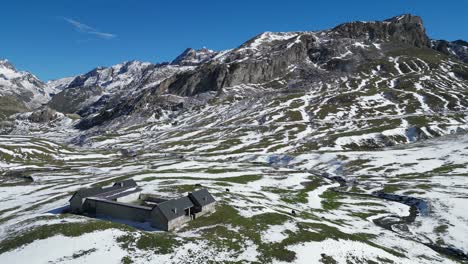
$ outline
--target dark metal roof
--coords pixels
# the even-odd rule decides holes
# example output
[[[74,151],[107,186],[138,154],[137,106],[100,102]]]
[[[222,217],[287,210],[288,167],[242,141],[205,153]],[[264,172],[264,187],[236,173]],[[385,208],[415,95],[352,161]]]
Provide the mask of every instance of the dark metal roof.
[[[95,187],[84,189],[79,190],[73,195],[71,199],[76,195],[78,195],[82,198],[84,198],[94,196],[98,196],[103,197],[115,195],[129,189],[137,187],[136,182],[133,179],[114,183],[114,185],[110,187],[104,188],[99,187]]]
[[[96,195],[108,191],[107,188],[105,189],[98,187],[93,187],[91,188],[78,190],[75,194],[75,195],[79,195],[82,199],[83,198]]]
[[[114,186],[118,186],[126,188],[135,187],[137,186],[136,182],[132,179],[127,179],[129,180],[126,180],[119,182],[114,183],[113,187]]]
[[[155,206],[160,209],[165,218],[169,221],[176,218],[183,216],[186,213],[184,211],[185,209],[193,207],[194,205],[191,200],[187,197],[183,197],[181,198],[165,201]]]
[[[101,202],[111,204],[123,206],[132,208],[146,210],[150,211],[153,209],[150,207],[144,206],[132,204],[125,203],[112,201],[110,200],[94,197],[90,198],[87,198],[87,200],[92,200]]]
[[[216,202],[216,201],[213,196],[209,193],[207,189],[200,189],[189,194],[189,196],[193,203],[198,206],[203,206]]]

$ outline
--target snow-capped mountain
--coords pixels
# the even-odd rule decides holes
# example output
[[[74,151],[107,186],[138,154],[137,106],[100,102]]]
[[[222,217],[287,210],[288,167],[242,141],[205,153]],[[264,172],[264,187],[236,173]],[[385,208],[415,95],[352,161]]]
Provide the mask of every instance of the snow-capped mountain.
[[[57,81],[50,85],[58,85],[54,88],[63,88],[63,91],[58,94],[50,101],[49,105],[56,110],[67,113],[79,113],[84,116],[91,114],[101,109],[101,106],[112,100],[119,100],[119,98],[128,96],[141,90],[149,87],[156,86],[161,80],[170,76],[178,72],[190,69],[190,67],[176,65],[162,64],[154,64],[146,62],[134,61],[119,64],[109,67],[99,67],[85,74]]]
[[[1,102],[0,111],[0,120],[11,114],[17,112],[21,112],[34,109],[48,102],[55,91],[55,89],[48,86],[31,73],[23,71],[19,71],[7,60],[0,60],[0,98]]]
[[[382,21],[345,23],[328,30],[309,32],[264,32],[233,49],[217,52],[204,48],[199,50],[187,49],[170,63],[154,64],[135,61],[126,62],[109,67],[99,67],[85,74],[48,83],[50,89],[61,90],[47,105],[61,112],[81,115],[75,128],[105,131],[111,128],[159,122],[179,125],[175,127],[212,125],[221,126],[275,126],[279,123],[293,123],[301,133],[297,143],[314,140],[314,144],[307,146],[313,149],[332,147],[345,148],[378,147],[408,142],[466,130],[468,67],[466,63],[466,43],[462,41],[449,42],[430,40],[420,17],[411,15],[403,15]],[[275,135],[275,141],[284,136],[291,139],[290,135]]]
[[[378,147],[408,142],[467,130],[467,109],[468,65],[464,62],[460,52],[445,53],[438,50],[427,36],[422,20],[418,16],[405,15],[383,21],[346,23],[329,30],[314,32],[288,32],[282,33],[266,32],[255,37],[235,49],[220,52],[193,68],[165,78],[158,84],[117,101],[110,101],[98,112],[84,117],[76,127],[82,129],[127,126],[146,120],[176,123],[181,130],[184,126],[201,127],[207,124],[220,127],[243,126],[270,126],[291,125],[301,132],[296,139],[298,148],[304,149],[302,142],[315,142],[306,146],[312,149]],[[281,145],[285,136],[289,141],[293,138],[287,130],[276,130],[270,143]],[[220,138],[224,138],[224,131],[219,134]],[[204,149],[204,143],[198,147]]]
[[[59,92],[68,87],[68,86],[75,78],[75,76],[71,77],[66,77],[54,80],[51,80],[46,83],[48,87],[55,90],[55,91]]]

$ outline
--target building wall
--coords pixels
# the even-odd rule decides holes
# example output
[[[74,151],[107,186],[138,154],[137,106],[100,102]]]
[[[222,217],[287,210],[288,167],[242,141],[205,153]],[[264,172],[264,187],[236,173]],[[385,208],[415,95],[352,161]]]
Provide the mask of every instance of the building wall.
[[[191,219],[191,218],[192,217],[183,215],[183,216],[173,219],[168,222],[168,229],[169,231],[173,230],[178,227],[192,220]]]
[[[84,201],[82,206],[83,210],[83,212],[93,215],[97,214],[96,213],[96,201],[91,199],[83,199],[86,201]]]
[[[196,217],[204,215],[215,211],[215,209],[216,203],[213,203],[203,206],[201,211],[196,214]]]
[[[122,205],[114,203],[109,203],[105,201],[101,201],[92,199],[86,199],[85,204],[86,211],[92,214],[108,216],[114,218],[134,221],[141,222],[145,222],[149,220],[150,216],[151,210],[140,208],[133,207],[126,205]]]
[[[82,198],[78,195],[74,195],[70,201],[70,211],[74,213],[81,213],[82,211]]]
[[[168,231],[168,223],[166,219],[161,212],[158,207],[154,207],[151,213],[151,226],[157,228],[161,230]]]

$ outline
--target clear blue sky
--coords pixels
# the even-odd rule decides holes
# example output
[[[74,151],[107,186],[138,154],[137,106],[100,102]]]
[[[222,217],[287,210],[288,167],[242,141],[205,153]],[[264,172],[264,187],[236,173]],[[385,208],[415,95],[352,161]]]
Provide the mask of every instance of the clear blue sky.
[[[7,0],[1,2],[0,29],[1,39],[0,58],[7,58],[20,69],[30,71],[44,80],[52,79],[84,73],[98,66],[107,66],[134,59],[153,62],[170,61],[187,47],[199,48],[204,47],[219,50],[236,47],[255,35],[265,31],[298,31],[326,29],[343,22],[358,20],[379,20],[405,13],[411,13],[422,16],[430,37],[440,39],[468,39],[468,0],[331,0],[323,1],[301,0],[264,1],[246,0],[227,1],[223,0],[198,1],[122,0]]]

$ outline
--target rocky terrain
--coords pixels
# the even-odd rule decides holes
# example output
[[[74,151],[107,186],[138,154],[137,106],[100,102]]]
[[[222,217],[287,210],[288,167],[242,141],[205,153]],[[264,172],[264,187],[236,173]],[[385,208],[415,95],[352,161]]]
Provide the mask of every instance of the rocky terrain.
[[[345,23],[328,30],[312,32],[265,32],[230,50],[220,51],[187,49],[171,62],[157,64],[135,61],[95,69],[82,75],[46,82],[40,81],[30,73],[17,71],[7,60],[0,63],[0,99],[8,103],[1,104],[0,170],[0,261],[26,260],[33,252],[49,252],[52,247],[74,241],[62,251],[41,255],[41,262],[96,262],[111,254],[114,262],[146,262],[183,263],[195,255],[202,261],[262,263],[310,263],[311,259],[325,263],[463,263],[468,261],[468,241],[465,237],[468,215],[462,208],[468,197],[466,186],[468,145],[468,44],[464,41],[433,40],[428,37],[421,18],[409,14],[382,21]],[[200,184],[210,189],[219,201],[218,212],[169,234],[130,223],[87,218],[66,213],[67,198],[81,187],[106,185],[131,176],[148,192],[174,196],[192,190]]]
[[[47,103],[55,93],[59,92],[59,87],[49,86],[30,73],[22,71],[18,71],[8,60],[0,60],[0,120],[3,120],[7,118],[12,114],[19,112],[24,112],[36,109]]]

